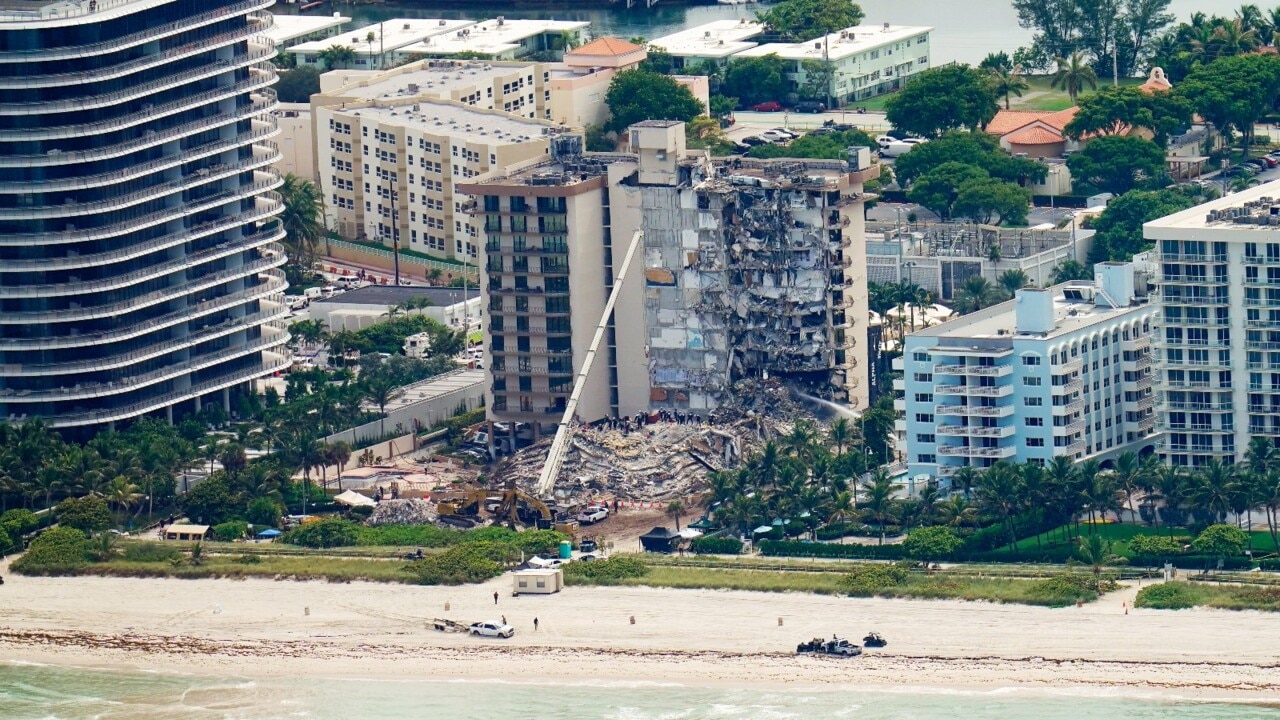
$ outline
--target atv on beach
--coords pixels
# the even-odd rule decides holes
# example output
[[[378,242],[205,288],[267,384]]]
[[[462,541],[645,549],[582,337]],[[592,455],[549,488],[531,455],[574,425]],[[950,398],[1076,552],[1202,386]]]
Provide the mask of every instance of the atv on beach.
[[[834,636],[830,640],[815,638],[807,642],[803,642],[797,646],[797,653],[812,653],[850,657],[859,655],[863,652],[861,647],[846,640]]]

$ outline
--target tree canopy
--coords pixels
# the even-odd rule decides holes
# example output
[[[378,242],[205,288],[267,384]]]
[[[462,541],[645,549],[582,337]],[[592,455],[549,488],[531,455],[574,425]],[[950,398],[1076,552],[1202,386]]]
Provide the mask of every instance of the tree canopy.
[[[1090,255],[1090,262],[1100,262],[1109,260],[1124,261],[1131,259],[1134,254],[1142,252],[1151,246],[1143,236],[1142,224],[1191,207],[1195,201],[1186,194],[1168,188],[1152,191],[1132,190],[1111,200],[1094,224],[1095,234]]]
[[[1136,188],[1142,188],[1163,184],[1167,176],[1164,151],[1153,142],[1135,136],[1104,136],[1093,139],[1079,152],[1073,154],[1066,160],[1074,182],[1119,195]]]
[[[1079,100],[1077,113],[1063,130],[1066,136],[1076,140],[1089,135],[1114,135],[1127,133],[1132,128],[1146,128],[1154,134],[1153,142],[1162,147],[1167,143],[1168,136],[1187,127],[1191,120],[1191,104],[1186,98],[1171,92],[1148,93],[1134,86],[1104,87],[1104,88]]]
[[[1015,61],[1022,59],[1023,70],[1043,70],[1053,58],[1068,57],[1075,51],[1082,51],[1097,62],[1106,75],[1110,73],[1113,55],[1120,76],[1126,77],[1134,73],[1154,51],[1159,34],[1174,20],[1174,16],[1167,12],[1171,0],[1013,0],[1012,4],[1022,27],[1034,30],[1032,46],[1015,55]]]
[[[758,15],[759,19],[783,40],[797,42],[810,40],[860,24],[864,17],[861,7],[850,0],[783,0]]]
[[[959,162],[946,162],[934,168],[914,181],[907,195],[910,201],[924,206],[945,220],[949,220],[961,186],[972,180],[990,180],[990,175],[980,167]]]
[[[669,76],[639,68],[620,71],[611,81],[606,96],[606,102],[612,115],[607,127],[615,131],[620,131],[633,124],[647,120],[678,120],[686,122],[703,113],[704,108],[687,87],[681,85]]]
[[[320,93],[320,69],[306,65],[279,73],[279,79],[275,87],[279,101],[289,103],[308,103],[312,94]]]
[[[721,95],[737,98],[740,106],[748,107],[768,101],[778,101],[786,97],[789,87],[789,81],[786,76],[787,62],[774,53],[758,57],[749,57],[731,60],[725,68],[720,90]]]
[[[1252,140],[1254,124],[1273,109],[1280,92],[1280,57],[1272,55],[1242,55],[1222,58],[1196,68],[1177,86],[1177,92],[1189,101],[1193,110],[1221,130],[1233,130],[1242,136],[1242,146],[1247,152]]]
[[[951,65],[925,70],[908,80],[902,90],[890,97],[886,104],[886,118],[895,127],[910,133],[931,138],[953,129],[964,128],[974,131],[988,123],[998,111],[997,96],[984,72],[966,65]]]
[[[993,224],[1025,225],[1031,200],[1031,191],[1016,184],[992,178],[975,178],[960,184],[952,211],[958,216],[964,217],[978,223]]]
[[[1048,168],[1044,164],[1028,158],[1020,158],[1011,156],[1001,148],[997,139],[986,133],[952,131],[926,143],[920,143],[895,161],[894,168],[899,183],[905,186],[939,165],[949,162],[957,162],[980,167],[993,177],[1010,182],[1041,181],[1047,176]]]

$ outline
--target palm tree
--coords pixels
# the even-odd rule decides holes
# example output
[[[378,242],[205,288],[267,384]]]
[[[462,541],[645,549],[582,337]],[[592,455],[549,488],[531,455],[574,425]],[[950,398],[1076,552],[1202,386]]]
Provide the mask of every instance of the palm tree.
[[[1195,45],[1208,61],[1225,57],[1231,57],[1255,51],[1264,44],[1257,29],[1248,28],[1242,23],[1240,17],[1219,25],[1213,29],[1207,40],[1197,40]]]
[[[844,417],[840,417],[832,423],[829,429],[829,437],[831,441],[835,446],[837,455],[844,455],[845,447],[851,440],[854,433],[854,429],[849,419]]]
[[[369,30],[365,36],[365,40],[369,47],[369,52],[370,64],[372,67],[373,45],[377,38],[377,34],[373,30]]]
[[[138,486],[132,483],[124,476],[117,476],[108,484],[106,499],[109,504],[125,512],[142,498]]]
[[[1076,51],[1068,57],[1059,57],[1055,58],[1058,68],[1051,80],[1051,88],[1057,88],[1061,87],[1068,95],[1073,104],[1086,85],[1091,89],[1097,90],[1097,77],[1093,68],[1088,62],[1084,52]]]
[[[1269,28],[1269,23],[1259,6],[1255,4],[1245,4],[1235,11],[1236,21],[1240,23],[1245,30],[1250,30],[1260,34],[1266,33]]]
[[[1133,502],[1133,496],[1145,483],[1148,470],[1136,453],[1130,451],[1123,453],[1115,459],[1114,476],[1117,487],[1124,493],[1127,506],[1130,512],[1131,520],[1136,520],[1136,514]]]
[[[956,528],[974,525],[977,519],[976,510],[964,495],[954,495],[940,505],[940,513],[946,525]]]
[[[1014,269],[1006,270],[997,277],[997,282],[1011,298],[1014,296],[1017,290],[1027,287],[1030,283],[1030,278],[1022,269]]]
[[[1113,555],[1112,551],[1113,543],[1096,534],[1081,540],[1077,547],[1076,552],[1077,559],[1091,566],[1095,577],[1100,576],[1102,567]]]
[[[318,57],[324,66],[326,71],[331,71],[340,66],[344,68],[349,67],[356,59],[356,53],[353,48],[345,45],[335,44],[328,48],[319,52]]]
[[[890,519],[894,503],[893,494],[899,487],[893,483],[885,468],[877,468],[864,485],[865,498],[863,504],[870,514],[876,521],[880,530],[880,539],[879,544],[883,545],[886,536],[885,527],[886,522]]]
[[[1278,526],[1280,519],[1280,468],[1273,468],[1268,472],[1262,485],[1262,491],[1259,498],[1261,503],[1266,510],[1269,531],[1273,542],[1273,547],[1280,548],[1280,534]]]
[[[956,311],[961,314],[967,314],[987,307],[1000,301],[999,291],[985,278],[979,275],[974,275],[965,279],[955,297],[955,303]]]
[[[282,186],[277,190],[283,200],[283,207],[280,217],[280,221],[286,234],[285,243],[288,254],[300,268],[310,269],[314,263],[318,241],[324,236],[323,211],[323,195],[313,183],[290,173],[285,175]]]
[[[952,478],[952,488],[959,487],[963,492],[966,499],[970,496],[973,489],[977,484],[979,477],[978,471],[973,466],[965,465],[958,469]]]
[[[989,513],[999,518],[1006,531],[1010,548],[1016,556],[1016,536],[1013,520],[1017,507],[1017,499],[1019,495],[1020,476],[1013,467],[1003,462],[998,462],[980,475],[978,482],[977,500],[980,506]]]
[[[1009,69],[1001,67],[992,67],[987,70],[987,78],[992,91],[998,96],[1003,96],[1006,110],[1010,109],[1010,96],[1014,95],[1021,98],[1024,92],[1030,89],[1028,82],[1014,69]]]
[[[336,465],[338,473],[338,490],[342,492],[342,475],[346,463],[349,462],[352,453],[350,444],[345,441],[339,440],[329,445],[328,454],[333,464]]]
[[[831,499],[828,508],[829,512],[827,522],[833,524],[845,521],[852,517],[856,514],[856,510],[854,498],[854,494],[849,491],[841,491],[834,494]]]
[[[1153,491],[1148,498],[1164,502],[1160,512],[1160,519],[1168,528],[1171,539],[1173,536],[1173,527],[1181,523],[1184,516],[1184,506],[1188,481],[1185,469],[1177,466],[1162,466],[1153,485]]]
[[[1235,481],[1236,472],[1234,466],[1225,464],[1214,457],[1192,476],[1188,489],[1188,499],[1191,505],[1204,513],[1209,522],[1221,522],[1232,508],[1231,487]]]
[[[673,500],[668,505],[665,511],[666,516],[673,519],[675,523],[677,532],[680,532],[680,522],[685,510],[683,503],[679,500]]]
[[[364,390],[366,399],[378,406],[381,417],[380,435],[385,436],[385,426],[386,406],[400,395],[400,389],[395,380],[387,375],[378,374],[364,382]]]
[[[939,513],[938,507],[940,500],[939,490],[936,482],[930,481],[921,490],[917,497],[920,511],[920,516],[922,524],[927,525],[935,524]]]

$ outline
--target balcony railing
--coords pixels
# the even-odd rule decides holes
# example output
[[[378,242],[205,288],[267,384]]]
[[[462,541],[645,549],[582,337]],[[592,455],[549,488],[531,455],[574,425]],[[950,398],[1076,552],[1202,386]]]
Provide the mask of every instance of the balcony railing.
[[[0,63],[25,63],[34,60],[59,60],[98,55],[156,40],[220,21],[238,14],[260,15],[252,11],[267,9],[273,4],[273,0],[247,0],[212,10],[117,38],[88,44],[26,50],[8,50],[0,53]],[[76,6],[64,6],[67,10],[55,19],[71,16],[90,15],[88,3],[83,2]],[[96,12],[102,11],[113,5],[124,4],[132,0],[100,0]]]
[[[109,80],[246,40],[259,35],[271,27],[272,21],[251,20],[246,27],[193,42],[158,53],[145,55],[116,65],[85,71],[52,74],[0,77],[0,89],[35,88],[44,88],[79,84],[91,81],[96,82]]]
[[[21,350],[52,350],[123,341],[157,331],[178,323],[193,320],[249,302],[280,296],[288,286],[282,271],[272,269],[260,272],[259,276],[267,278],[266,282],[244,290],[212,299],[125,327],[91,333],[30,338],[0,338],[0,351]]]
[[[948,415],[992,417],[1013,416],[1014,408],[1008,405],[994,406],[977,406],[954,404],[940,404],[935,407],[935,414]]]
[[[44,154],[0,156],[0,167],[40,167],[84,163],[110,159],[211,129],[220,125],[229,125],[249,119],[262,123],[274,130],[279,127],[276,119],[266,113],[276,106],[275,94],[266,94],[267,87],[256,90],[251,88],[220,91],[214,93],[230,97],[252,91],[264,97],[234,111],[211,116],[156,132],[149,132],[141,136],[118,144],[80,151],[62,152],[57,151]],[[127,127],[142,121],[141,115],[109,121]],[[182,105],[202,104],[199,100],[193,98],[182,101]],[[270,74],[267,80],[254,85],[274,82],[274,74]]]
[[[1166,305],[1201,305],[1224,306],[1229,305],[1230,301],[1229,296],[1188,296],[1164,295],[1160,297],[1161,302]]]
[[[71,427],[81,425],[96,424],[133,417],[211,392],[242,383],[246,380],[264,376],[283,369],[292,364],[292,358],[263,351],[268,356],[260,367],[247,368],[180,390],[160,395],[125,406],[114,407],[109,409],[42,417],[52,427]],[[287,342],[287,337],[279,345]]]
[[[1196,262],[1225,263],[1229,262],[1227,254],[1206,254],[1184,253],[1158,253],[1156,262]]]
[[[148,385],[211,366],[239,356],[281,345],[289,340],[287,332],[264,325],[262,336],[250,342],[221,349],[215,352],[199,355],[185,362],[169,365],[144,373],[128,375],[118,381],[78,383],[74,386],[34,391],[26,390],[0,389],[0,400],[12,407],[14,403],[37,402],[46,402],[50,400],[71,400],[114,395],[140,389]]]
[[[1232,411],[1234,407],[1233,403],[1227,402],[1199,402],[1183,401],[1161,400],[1159,404],[1164,410],[1183,411]]]
[[[933,370],[934,374],[987,376],[993,376],[997,377],[1011,375],[1013,371],[1012,366],[1007,365],[991,366],[953,364],[951,365],[935,365]]]
[[[69,322],[108,317],[162,302],[181,296],[189,296],[231,280],[255,274],[284,265],[287,258],[282,254],[254,261],[235,268],[203,276],[190,284],[165,288],[110,304],[53,310],[6,312],[3,319],[6,324],[41,324],[51,322]],[[280,236],[283,240],[283,231]]]
[[[1081,390],[1084,386],[1084,381],[1081,379],[1076,379],[1062,385],[1055,385],[1051,386],[1051,392],[1054,394],[1067,394]]]
[[[1078,433],[1083,432],[1085,428],[1085,422],[1081,419],[1072,422],[1066,425],[1054,425],[1051,432],[1055,435],[1072,435]]]
[[[937,425],[935,431],[937,435],[976,437],[1012,437],[1017,429],[1011,426],[1005,427],[973,426],[949,425]]]
[[[944,456],[958,456],[992,458],[1008,458],[1016,455],[1016,447],[983,447],[961,446],[938,446],[937,453]]]
[[[290,313],[287,306],[280,304],[274,308],[237,318],[228,318],[220,324],[203,328],[187,336],[157,343],[126,353],[87,360],[44,364],[16,364],[0,365],[0,376],[59,375],[76,372],[94,372],[111,369],[148,360],[168,353],[286,317]]]
[[[88,97],[57,100],[0,104],[0,114],[48,114],[73,111],[82,111],[119,104],[123,102],[152,95],[158,92],[229,72],[269,60],[276,55],[274,43],[267,38],[257,38],[251,46],[257,44],[259,48],[240,53],[229,59],[216,61],[202,65],[198,68],[125,89]]]

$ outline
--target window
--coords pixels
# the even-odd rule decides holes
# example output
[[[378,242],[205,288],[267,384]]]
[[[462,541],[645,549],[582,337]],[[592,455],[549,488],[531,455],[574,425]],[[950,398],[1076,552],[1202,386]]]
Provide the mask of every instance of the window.
[[[933,414],[929,413],[917,413],[915,417],[917,422],[926,423],[930,423],[934,422],[934,418]]]
[[[1042,379],[1038,377],[1023,377],[1023,386],[1040,386],[1042,383]]]
[[[1026,447],[1044,447],[1045,443],[1043,438],[1027,438],[1026,441]]]
[[[929,359],[928,353],[916,352],[913,355],[913,360],[920,362],[927,362]]]
[[[923,454],[918,456],[918,462],[926,464],[931,464],[936,463],[936,455],[931,453]]]
[[[924,403],[933,402],[933,395],[930,393],[917,393],[915,396],[915,401]]]
[[[1036,407],[1042,405],[1042,399],[1037,397],[1030,398],[1024,398],[1024,405],[1030,407]]]
[[[931,373],[915,373],[914,376],[915,381],[920,382],[932,382],[933,378]]]
[[[921,433],[916,435],[916,441],[922,443],[932,443],[936,442],[934,434],[925,433]]]
[[[1035,417],[1031,417],[1025,419],[1025,425],[1029,427],[1042,427],[1044,424],[1043,418]]]
[[[1022,358],[1022,364],[1025,366],[1037,366],[1041,364],[1039,356],[1029,355],[1024,355]]]

